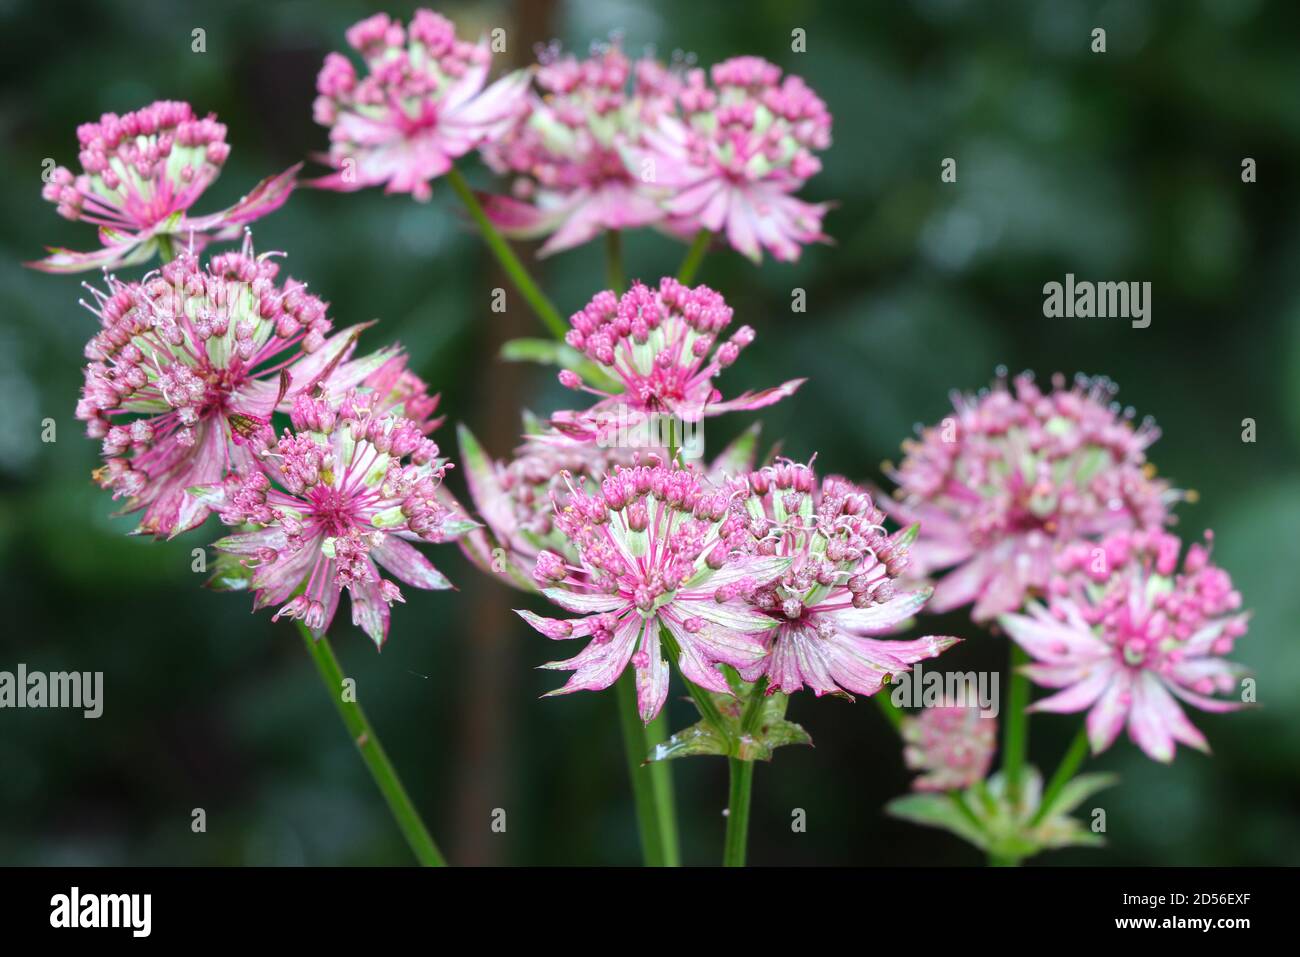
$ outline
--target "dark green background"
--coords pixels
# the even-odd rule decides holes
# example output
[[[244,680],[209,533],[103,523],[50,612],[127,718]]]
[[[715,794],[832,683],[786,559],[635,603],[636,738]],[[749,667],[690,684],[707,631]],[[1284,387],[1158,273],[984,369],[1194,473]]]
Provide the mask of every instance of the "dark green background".
[[[646,3],[589,2],[445,7],[466,34],[505,25],[516,57],[553,35],[578,48],[621,27],[629,49],[692,50],[703,62],[754,52],[805,76],[833,110],[835,143],[804,196],[839,203],[825,223],[836,245],[809,249],[797,266],[712,255],[702,273],[758,331],[757,342],[722,380],[727,393],[808,375],[803,391],[766,415],[767,434],[826,469],[873,481],[915,422],[942,418],[950,389],[985,385],[997,366],[1109,374],[1122,385],[1121,400],[1158,419],[1165,434],[1150,453],[1162,472],[1201,497],[1181,510],[1183,532],[1217,531],[1216,554],[1257,614],[1237,656],[1257,671],[1262,709],[1234,716],[1195,716],[1217,753],[1181,752],[1172,768],[1146,761],[1126,739],[1094,764],[1124,776],[1104,797],[1112,847],[1044,856],[1043,863],[1300,863],[1300,595],[1295,573],[1300,533],[1297,163],[1300,159],[1300,10],[1290,2],[1082,2]],[[105,671],[105,715],[95,722],[68,711],[0,711],[0,863],[407,863],[410,859],[291,628],[249,613],[249,598],[202,591],[189,551],[215,537],[215,525],[166,545],[133,539],[88,476],[97,454],[74,420],[82,348],[95,323],[77,304],[79,279],[24,270],[45,243],[86,248],[92,230],[61,220],[39,196],[42,158],[75,161],[75,124],[161,98],[185,99],[228,124],[233,156],[198,212],[221,208],[257,181],[326,145],[309,116],[316,68],[350,23],[376,7],[338,2],[61,3],[0,1],[0,126],[5,144],[0,192],[0,668]],[[558,651],[508,613],[528,600],[485,579],[444,546],[433,555],[461,590],[408,594],[382,655],[341,616],[335,645],[420,809],[453,862],[635,863],[639,852],[611,693],[538,700],[562,676],[532,670]],[[509,449],[521,403],[545,414],[570,400],[547,371],[496,362],[499,342],[536,328],[516,297],[504,318],[488,308],[499,277],[443,184],[431,201],[303,191],[256,229],[259,248],[286,250],[289,271],[331,302],[336,324],[381,318],[368,343],[400,338],[454,420],[466,422],[500,453]],[[897,742],[871,703],[797,697],[791,710],[817,741],[758,769],[750,858],[757,863],[977,863],[978,855],[952,837],[886,819],[880,806],[907,787]],[[1041,286],[1072,271],[1081,279],[1151,281],[1154,323],[1044,319]],[[724,762],[698,759],[675,766],[688,863],[718,860],[726,790]],[[549,260],[540,272],[562,311],[573,311],[604,283],[596,244]],[[971,639],[943,658],[949,669],[1001,668],[1006,646],[954,616],[925,625]],[[676,268],[683,248],[648,233],[628,239],[628,271],[652,281]],[[1032,722],[1032,760],[1053,767],[1076,721],[1050,714]],[[709,423],[714,449],[753,417]],[[1107,28],[1109,52],[1089,53],[1091,27]],[[940,184],[940,161],[958,159],[959,182]],[[42,418],[58,420],[58,442],[40,443]],[[1258,160],[1258,183],[1240,182],[1244,156]],[[791,809],[807,810],[808,833],[791,833]],[[207,834],[190,833],[194,807],[207,810]],[[489,830],[494,807],[508,811],[506,834]],[[190,52],[193,28],[207,30],[207,53]],[[807,290],[807,313],[790,312],[793,288]],[[676,690],[670,710],[677,725],[691,715]],[[794,27],[807,30],[807,53],[790,52]],[[1242,444],[1243,418],[1257,420],[1258,442]]]

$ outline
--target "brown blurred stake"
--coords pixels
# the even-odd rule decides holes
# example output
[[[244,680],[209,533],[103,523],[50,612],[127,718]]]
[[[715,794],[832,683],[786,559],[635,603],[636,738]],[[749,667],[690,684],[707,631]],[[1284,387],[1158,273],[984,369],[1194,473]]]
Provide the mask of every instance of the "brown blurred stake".
[[[457,726],[460,735],[455,779],[458,783],[451,859],[462,865],[501,864],[502,836],[491,831],[492,809],[506,806],[506,769],[511,766],[508,733],[514,719],[515,669],[521,666],[513,656],[510,639],[518,624],[505,588],[479,575],[469,595],[474,605],[467,619],[476,622],[475,634],[465,636],[462,687],[469,690],[462,700]],[[504,273],[495,265],[489,275],[489,286],[472,300],[483,304],[483,351],[476,361],[489,373],[481,377],[482,389],[472,407],[482,416],[472,426],[492,455],[505,456],[519,443],[522,397],[518,379],[523,367],[501,368],[500,348],[508,340],[537,334],[536,322],[521,298],[514,293]],[[551,27],[556,4],[551,0],[517,0],[513,6],[513,26],[507,25],[507,52],[494,58],[494,64],[506,61],[512,69],[532,62],[534,45],[548,41],[554,35]],[[507,309],[503,315],[489,311],[491,287],[507,289]]]

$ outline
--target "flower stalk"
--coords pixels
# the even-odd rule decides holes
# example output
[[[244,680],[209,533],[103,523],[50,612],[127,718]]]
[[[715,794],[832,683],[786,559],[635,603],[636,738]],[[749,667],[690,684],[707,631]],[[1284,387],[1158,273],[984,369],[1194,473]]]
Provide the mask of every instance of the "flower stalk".
[[[453,166],[447,173],[448,181],[478,227],[484,240],[516,288],[551,334],[559,341],[564,341],[568,326],[556,308],[537,285],[510,246],[485,213],[481,204],[459,170]]]
[[[1039,824],[1046,816],[1062,791],[1073,778],[1088,755],[1089,745],[1086,724],[1082,724],[1077,732],[1056,770],[1044,791],[1040,806],[1031,820],[1031,826]]]
[[[701,229],[696,234],[678,271],[677,276],[678,281],[684,285],[691,285],[706,254],[712,238],[712,232],[707,229]]]
[[[347,700],[342,693],[344,678],[340,666],[326,635],[316,638],[305,624],[300,620],[295,623],[322,680],[361,756],[383,796],[396,822],[417,860],[421,866],[446,866],[446,862],[422,821],[379,739],[357,700]]]

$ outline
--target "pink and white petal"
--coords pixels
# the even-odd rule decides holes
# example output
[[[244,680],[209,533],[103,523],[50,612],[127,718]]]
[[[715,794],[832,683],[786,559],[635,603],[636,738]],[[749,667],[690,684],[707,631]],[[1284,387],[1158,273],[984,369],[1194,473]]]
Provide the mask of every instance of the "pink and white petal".
[[[589,614],[611,612],[629,607],[629,600],[620,596],[603,593],[581,593],[562,588],[551,587],[542,589],[542,594],[561,608],[579,614]]]
[[[591,634],[591,620],[587,618],[573,619],[572,620],[547,618],[526,610],[515,609],[516,614],[541,634],[553,640],[566,640],[572,638],[586,637]]]
[[[534,204],[522,202],[511,197],[497,194],[477,193],[477,197],[490,221],[504,234],[510,238],[533,239],[553,232],[569,215],[570,205],[559,206],[544,211]]]
[[[382,596],[379,583],[380,577],[377,571],[372,571],[372,580],[354,583],[349,590],[352,623],[368,635],[378,648],[381,650],[387,638],[391,615],[389,606]]]
[[[332,561],[327,561],[320,552],[320,538],[309,541],[298,551],[287,556],[283,554],[276,561],[260,565],[255,569],[250,583],[255,592],[255,608],[282,605],[307,581],[309,575],[319,562],[322,566],[320,573],[325,576],[327,592],[338,591],[333,584],[335,570]]]
[[[302,169],[302,163],[298,163],[282,172],[262,180],[245,196],[232,206],[219,212],[199,217],[184,217],[174,231],[183,236],[191,232],[205,232],[215,230],[214,238],[223,241],[239,237],[242,226],[274,212],[285,203],[295,188],[297,175]]]
[[[882,604],[861,608],[848,608],[830,612],[829,616],[836,626],[848,632],[863,635],[873,635],[885,633],[912,617],[924,606],[931,596],[932,589],[928,587],[909,592],[901,592]]]
[[[910,641],[881,640],[844,633],[838,633],[826,640],[832,675],[841,687],[853,692],[870,696],[880,691],[886,676],[892,677],[909,671],[916,662],[936,657],[961,640],[954,637],[940,636],[928,636]]]
[[[832,673],[832,665],[828,655],[829,647],[813,630],[802,625],[794,624],[780,629],[773,642],[768,668],[768,689],[788,694],[798,691],[806,684],[817,697],[840,690]]]
[[[993,570],[991,561],[986,554],[979,554],[936,582],[929,606],[929,612],[935,614],[945,613],[970,603],[976,599]],[[922,522],[923,535],[926,527]]]
[[[678,599],[687,601],[696,599],[711,600],[718,589],[724,586],[734,584],[748,578],[757,586],[767,584],[785,572],[792,564],[793,558],[779,556],[746,556],[729,562],[718,569],[709,573],[698,585],[689,583],[677,592]]]
[[[1021,606],[1027,593],[1027,584],[1021,568],[1017,563],[1011,562],[997,565],[978,596],[971,613],[973,619],[978,622],[986,622],[994,619],[1001,615],[1015,610]]]
[[[671,632],[679,648],[680,653],[677,664],[684,677],[700,687],[716,692],[731,694],[730,688],[722,675],[713,665],[715,660],[701,645],[698,639],[699,634],[688,631],[678,619],[661,609],[659,619]]]
[[[643,627],[639,651],[647,656],[646,664],[635,669],[638,710],[643,722],[648,725],[658,715],[666,700],[669,687],[669,666],[662,653],[658,628],[653,620],[647,620]]]
[[[1206,753],[1210,752],[1208,741],[1200,731],[1190,720],[1168,689],[1167,683],[1158,676],[1148,673],[1154,683],[1149,690],[1147,696],[1148,703],[1161,717],[1165,726],[1175,741],[1194,748]]]
[[[1087,731],[1092,754],[1097,755],[1109,748],[1125,725],[1131,705],[1131,676],[1127,669],[1116,669],[1109,685],[1089,712],[1086,721]]]
[[[748,634],[764,632],[777,626],[777,620],[739,600],[717,603],[711,595],[707,598],[688,600],[679,599],[670,604],[675,614],[683,620],[697,617],[728,630]]]
[[[580,654],[565,662],[547,663],[546,668],[573,669],[574,673],[562,688],[548,693],[547,697],[582,690],[602,690],[612,685],[625,669],[634,651],[641,629],[643,620],[638,614],[629,614],[617,627],[612,638],[605,641],[593,639]]]
[[[1109,654],[1109,648],[1089,631],[1079,631],[1063,623],[1050,618],[1018,614],[1004,614],[997,620],[1009,636],[1034,658],[1050,663],[1061,663],[1072,664],[1084,661],[1100,660]]]
[[[1020,671],[1038,685],[1048,688],[1065,688],[1081,681],[1095,670],[1096,662],[1091,662],[1063,664],[1052,664],[1032,663],[1021,667]]]
[[[400,580],[415,587],[431,590],[443,590],[453,588],[452,583],[414,546],[392,535],[387,535],[377,546],[373,546],[371,553],[376,561]]]
[[[1132,705],[1129,711],[1127,724],[1130,737],[1149,757],[1162,763],[1169,763],[1174,757],[1175,745],[1171,729],[1166,725],[1165,718],[1154,695],[1165,691],[1151,672],[1141,671],[1132,683]]]
[[[1080,676],[1077,681],[1062,691],[1033,703],[1028,710],[1032,712],[1074,713],[1092,707],[1110,684],[1117,666],[1110,662],[1097,662],[1097,663],[1079,668]]]
[[[703,415],[714,416],[734,411],[751,411],[770,406],[794,394],[807,379],[802,378],[788,381],[780,385],[755,392],[747,392],[735,398],[722,402],[711,402],[706,405]]]
[[[140,239],[132,237],[130,241],[85,252],[78,252],[58,247],[47,247],[50,254],[43,259],[24,263],[29,268],[52,274],[64,274],[95,270],[126,268],[145,262],[154,256],[157,246],[151,237]]]
[[[1176,683],[1170,683],[1168,687],[1171,692],[1182,700],[1201,710],[1212,713],[1227,713],[1246,709],[1251,706],[1246,702],[1217,699],[1193,691]]]

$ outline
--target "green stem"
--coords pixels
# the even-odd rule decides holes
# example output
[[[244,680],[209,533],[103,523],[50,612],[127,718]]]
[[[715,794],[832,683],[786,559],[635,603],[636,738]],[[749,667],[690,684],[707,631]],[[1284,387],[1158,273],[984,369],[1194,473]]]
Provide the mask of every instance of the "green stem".
[[[724,844],[723,867],[744,867],[746,860],[746,850],[754,768],[755,762],[732,757],[728,759],[729,769],[729,801]]]
[[[344,678],[338,661],[326,635],[314,638],[309,628],[298,620],[297,626],[325,686],[372,776],[384,797],[395,820],[421,866],[445,866],[446,862],[426,829],[372,727],[356,700],[347,700],[344,695]]]
[[[896,732],[901,733],[904,718],[904,714],[893,702],[889,692],[889,688],[887,685],[874,695],[873,699],[881,712]]]
[[[724,844],[723,867],[743,867],[746,861],[748,826],[752,793],[752,786],[755,762],[733,757],[729,759],[729,800]],[[753,687],[741,717],[741,734],[746,735],[752,733],[761,713],[761,706],[766,679],[761,677]]]
[[[610,289],[621,296],[625,289],[625,276],[623,264],[621,231],[616,230],[606,230],[605,237],[607,282]]]
[[[567,323],[531,277],[508,243],[488,218],[473,191],[458,169],[454,167],[448,171],[447,179],[477,225],[486,243],[519,292],[555,338],[562,342],[568,330]]]
[[[691,285],[710,244],[713,234],[708,229],[701,229],[695,236],[677,273],[677,280],[684,285]]]
[[[1072,778],[1088,755],[1089,744],[1086,724],[1080,727],[1043,793],[1039,807],[1031,821],[1031,827],[1040,823],[1050,811],[1052,806],[1062,791]]]
[[[653,787],[654,805],[657,814],[665,866],[675,867],[681,864],[680,842],[677,821],[672,765],[666,761],[651,762],[647,769],[650,775]],[[660,713],[644,730],[647,754],[670,737],[666,712],[662,709]]]
[[[1028,744],[1028,709],[1030,698],[1030,681],[1020,670],[1029,660],[1028,654],[1014,642],[1010,642],[1008,716],[1004,731],[1003,752],[1003,773],[1009,799],[1013,806],[1019,805],[1020,791]]]
[[[644,861],[648,867],[676,866],[680,864],[671,778],[659,772],[670,771],[666,762],[652,762],[647,765],[645,761],[653,745],[649,740],[650,730],[643,724],[638,710],[634,671],[630,669],[615,684],[627,763],[632,786]],[[656,731],[662,734],[662,725]]]

